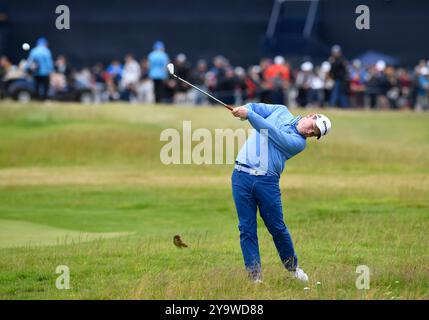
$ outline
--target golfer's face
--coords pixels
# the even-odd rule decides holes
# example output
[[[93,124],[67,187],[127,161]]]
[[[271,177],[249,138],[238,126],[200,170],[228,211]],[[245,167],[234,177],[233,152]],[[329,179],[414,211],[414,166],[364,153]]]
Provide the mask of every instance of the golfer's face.
[[[319,132],[319,130],[316,126],[316,121],[317,117],[316,114],[312,113],[303,118],[304,119],[303,123],[302,130],[306,137],[310,137],[317,136]]]

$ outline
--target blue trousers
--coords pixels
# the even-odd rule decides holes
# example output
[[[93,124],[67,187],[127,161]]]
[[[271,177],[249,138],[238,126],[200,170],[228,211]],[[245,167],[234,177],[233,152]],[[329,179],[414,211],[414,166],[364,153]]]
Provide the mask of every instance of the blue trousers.
[[[345,85],[340,82],[342,81],[337,80],[332,90],[330,100],[330,106],[333,107],[337,106],[337,100],[339,103],[340,107],[344,108],[348,107],[348,101],[347,96],[343,91],[345,90],[341,87]]]
[[[257,208],[259,208],[260,214],[268,230],[271,234],[281,260],[286,269],[292,271],[297,267],[298,261],[290,234],[283,220],[281,197],[279,185],[279,178],[275,176],[254,176],[241,171],[234,170],[232,177],[232,190],[239,221],[240,241],[243,256],[245,265],[249,273],[254,274],[260,273],[261,265],[257,233]]]

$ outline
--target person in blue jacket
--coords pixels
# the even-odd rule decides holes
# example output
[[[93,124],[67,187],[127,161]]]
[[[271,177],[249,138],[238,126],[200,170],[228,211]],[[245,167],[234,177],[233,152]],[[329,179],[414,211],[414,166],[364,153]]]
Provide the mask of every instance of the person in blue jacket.
[[[46,39],[42,37],[38,39],[36,47],[31,50],[29,56],[27,60],[27,69],[30,69],[33,75],[35,83],[35,89],[37,97],[42,100],[46,100],[48,94],[50,81],[50,75],[54,70],[54,65],[51,52],[48,47],[48,43]]]
[[[312,113],[304,117],[300,116],[294,117],[286,106],[257,103],[250,103],[244,106],[237,107],[232,110],[233,115],[243,120],[247,119],[255,130],[249,137],[237,156],[235,168],[232,175],[232,192],[239,220],[240,242],[245,266],[252,281],[261,283],[261,264],[257,234],[257,208],[268,230],[271,234],[281,260],[286,269],[291,272],[294,277],[304,282],[308,281],[308,276],[298,265],[298,260],[289,231],[283,220],[281,197],[279,182],[280,176],[284,169],[286,161],[305,149],[307,138],[314,137],[318,139],[328,133],[331,127],[331,122],[326,116]]]
[[[148,55],[148,62],[149,72],[148,74],[149,78],[153,80],[154,84],[154,92],[156,104],[162,102],[164,94],[164,81],[168,78],[167,65],[170,61],[169,57],[165,52],[165,47],[162,41],[156,41],[153,47],[153,51]]]

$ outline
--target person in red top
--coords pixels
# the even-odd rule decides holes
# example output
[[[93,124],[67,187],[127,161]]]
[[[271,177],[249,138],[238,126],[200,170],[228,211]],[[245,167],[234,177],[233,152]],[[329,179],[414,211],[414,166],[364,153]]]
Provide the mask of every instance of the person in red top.
[[[265,69],[264,74],[264,78],[266,82],[268,88],[271,92],[271,99],[273,104],[281,104],[285,103],[285,97],[284,90],[288,89],[290,78],[290,69],[284,58],[280,56],[274,58],[274,63]]]
[[[274,58],[274,63],[265,69],[264,73],[264,77],[271,87],[272,88],[274,87],[276,79],[279,79],[285,82],[285,83],[289,83],[290,79],[290,69],[288,64],[286,64],[285,60],[282,56],[278,56]]]

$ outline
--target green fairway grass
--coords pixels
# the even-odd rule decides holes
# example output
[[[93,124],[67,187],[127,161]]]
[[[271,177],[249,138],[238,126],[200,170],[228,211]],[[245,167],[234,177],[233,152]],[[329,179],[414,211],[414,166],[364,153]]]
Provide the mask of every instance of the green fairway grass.
[[[307,285],[293,280],[282,267],[271,238],[262,221],[257,221],[264,280],[263,284],[255,285],[247,281],[240,250],[238,224],[230,188],[231,165],[164,165],[160,160],[160,151],[165,142],[160,141],[161,130],[168,128],[182,129],[182,120],[192,120],[192,129],[250,128],[247,122],[237,121],[221,107],[185,107],[114,104],[107,105],[35,104],[22,105],[4,101],[0,105],[0,299],[429,299],[429,113],[352,111],[330,110],[325,112],[333,121],[332,133],[318,141],[309,138],[306,151],[287,162],[281,182],[285,221],[292,235],[301,266],[311,278]],[[370,270],[370,290],[358,290],[355,285],[358,265],[367,265]],[[70,268],[70,290],[56,289],[56,268],[61,264]],[[173,237],[178,233],[190,248],[178,249],[173,245]],[[302,114],[307,110],[293,109],[292,114]]]
[[[27,246],[31,247],[36,246],[69,244],[79,242],[91,241],[97,239],[109,238],[127,235],[127,233],[96,233],[78,232],[65,229],[62,229],[26,222],[11,220],[0,220],[0,248]]]

